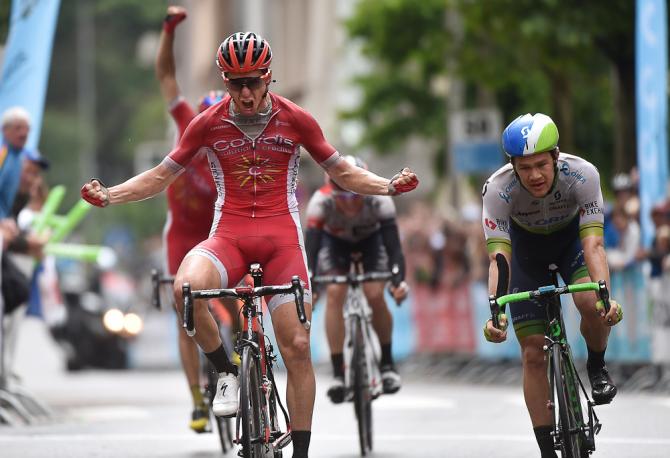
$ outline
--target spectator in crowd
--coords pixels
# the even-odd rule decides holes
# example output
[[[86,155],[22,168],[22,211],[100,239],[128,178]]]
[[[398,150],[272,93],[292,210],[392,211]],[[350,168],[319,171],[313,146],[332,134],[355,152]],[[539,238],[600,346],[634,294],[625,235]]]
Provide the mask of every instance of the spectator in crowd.
[[[637,255],[640,244],[640,229],[637,221],[628,214],[624,208],[615,206],[611,217],[613,225],[619,235],[618,244],[614,247],[607,248],[607,257],[610,269],[613,271],[620,271],[633,264],[637,259]]]
[[[652,210],[652,219],[655,229],[655,233],[651,248],[648,251],[641,248],[637,258],[641,260],[647,258],[650,262],[650,276],[652,279],[661,277],[664,270],[664,261],[670,252],[670,247],[667,246],[665,236],[670,230],[670,206],[667,202],[663,202],[654,206]]]
[[[50,164],[48,160],[42,156],[40,152],[36,150],[25,150],[24,152],[19,183],[12,208],[11,214],[20,223],[18,219],[20,212],[24,209],[29,206],[35,211],[39,211],[46,197],[47,189],[42,173],[48,169]],[[19,224],[20,229],[28,229],[27,224]]]
[[[611,183],[615,198],[614,203],[606,208],[604,222],[604,240],[606,248],[613,248],[619,246],[621,234],[612,220],[615,211],[620,210],[636,218],[639,211],[639,201],[635,193],[635,185],[630,175],[625,173],[619,173],[614,176]]]
[[[18,190],[24,154],[24,150],[30,128],[30,115],[23,107],[13,107],[6,110],[1,116],[2,134],[2,142],[0,146],[0,218],[5,218],[9,216]]]

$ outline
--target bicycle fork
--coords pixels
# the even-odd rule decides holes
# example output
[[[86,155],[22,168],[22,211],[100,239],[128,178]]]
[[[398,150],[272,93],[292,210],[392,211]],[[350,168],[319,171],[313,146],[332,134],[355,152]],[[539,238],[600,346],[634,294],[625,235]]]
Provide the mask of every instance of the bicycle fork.
[[[364,355],[367,372],[367,383],[370,395],[373,399],[378,397],[382,392],[381,374],[379,369],[380,347],[377,335],[371,328],[371,322],[356,314],[349,314],[346,318],[346,324],[348,332],[345,333],[344,351],[344,360],[348,367],[345,367],[345,378],[344,382],[346,389],[345,401],[350,402],[353,398],[353,392],[352,388],[353,384],[351,367],[354,353],[354,346],[360,346]],[[360,335],[358,334],[357,329],[360,325]],[[360,338],[362,342],[356,340]]]
[[[573,382],[566,381],[565,385],[568,389],[568,401],[571,405],[574,412],[578,412],[577,418],[578,422],[577,429],[570,432],[581,434],[586,443],[586,447],[590,452],[595,451],[595,435],[599,433],[602,426],[594,410],[594,403],[590,399],[574,366],[572,358],[568,357],[565,362],[569,365],[566,370],[568,378],[573,377]],[[542,348],[548,356],[551,377],[549,377],[550,389],[550,398],[548,404],[548,408],[552,410],[556,408],[554,400],[555,384],[554,375],[559,369],[553,366],[553,362],[552,353],[557,351],[563,353],[570,351],[567,342],[557,341],[545,336],[545,344]],[[581,388],[587,402],[588,412],[588,423],[584,424],[583,412],[578,391]],[[560,436],[559,431],[553,430],[552,435],[556,441]],[[578,386],[574,384],[574,379],[578,381]]]

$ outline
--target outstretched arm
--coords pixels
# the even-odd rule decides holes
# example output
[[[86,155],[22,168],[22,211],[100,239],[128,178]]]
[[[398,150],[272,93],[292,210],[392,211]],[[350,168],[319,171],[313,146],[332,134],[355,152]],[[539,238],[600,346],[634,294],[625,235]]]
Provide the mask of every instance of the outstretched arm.
[[[326,170],[329,175],[341,188],[360,194],[367,195],[396,195],[411,191],[418,185],[418,179],[415,173],[408,168],[404,168],[390,180],[379,176],[363,168],[354,165],[345,160],[341,159]]]
[[[176,69],[173,49],[174,39],[174,31],[177,25],[186,18],[186,11],[183,7],[177,6],[169,6],[163,24],[163,28],[161,32],[158,51],[155,63],[155,73],[156,77],[159,82],[162,95],[166,103],[172,102],[180,93],[176,78]]]
[[[167,188],[178,176],[163,163],[140,174],[118,185],[108,188],[103,185],[99,180],[93,179],[81,188],[81,196],[87,201],[92,204],[100,207],[104,207],[110,204],[118,204],[143,200],[152,197]]]

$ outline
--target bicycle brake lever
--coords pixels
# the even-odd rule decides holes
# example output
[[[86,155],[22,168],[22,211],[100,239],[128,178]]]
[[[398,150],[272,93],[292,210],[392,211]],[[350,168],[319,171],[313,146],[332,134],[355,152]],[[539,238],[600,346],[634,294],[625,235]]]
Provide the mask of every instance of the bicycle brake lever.
[[[183,326],[186,332],[189,337],[193,337],[196,333],[195,329],[194,324],[193,298],[191,294],[191,288],[189,283],[185,283],[182,287],[182,295],[184,303],[183,318]]]
[[[600,280],[598,283],[599,287],[599,291],[598,292],[600,297],[603,302],[605,309],[605,313],[608,313],[611,307],[610,302],[610,298],[608,289],[604,280]]]
[[[493,325],[496,329],[500,329],[500,325],[498,317],[499,310],[499,306],[498,306],[496,297],[490,294],[489,298],[489,302],[491,314],[491,318]]]
[[[160,275],[158,269],[152,269],[151,273],[152,291],[152,304],[155,308],[159,310],[161,309],[160,292],[160,284],[159,277]]]
[[[303,327],[308,331],[311,327],[311,322],[307,319],[304,307],[304,290],[301,282],[299,276],[293,276],[291,281],[293,288],[293,292],[294,294],[296,307],[299,320],[303,325]]]

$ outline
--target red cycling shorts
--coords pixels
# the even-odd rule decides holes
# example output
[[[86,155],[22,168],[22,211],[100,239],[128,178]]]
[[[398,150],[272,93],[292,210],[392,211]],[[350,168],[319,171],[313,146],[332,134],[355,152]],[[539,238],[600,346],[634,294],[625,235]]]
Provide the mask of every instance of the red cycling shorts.
[[[221,215],[215,233],[191,250],[187,256],[203,256],[210,260],[216,267],[221,277],[221,287],[228,288],[237,284],[248,273],[250,264],[259,262],[263,270],[263,285],[280,285],[290,283],[292,276],[298,275],[305,286],[305,302],[311,303],[311,293],[309,286],[303,237],[298,213],[294,212],[281,215],[264,217],[250,217],[225,213]],[[280,294],[268,298],[268,307],[271,313],[278,305],[288,302],[294,303],[293,294]]]

